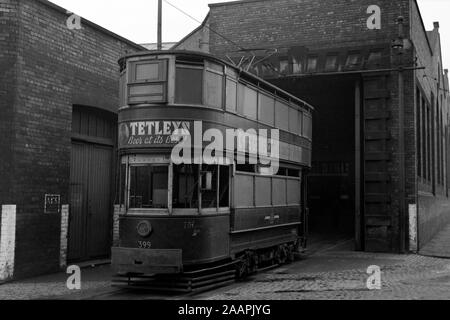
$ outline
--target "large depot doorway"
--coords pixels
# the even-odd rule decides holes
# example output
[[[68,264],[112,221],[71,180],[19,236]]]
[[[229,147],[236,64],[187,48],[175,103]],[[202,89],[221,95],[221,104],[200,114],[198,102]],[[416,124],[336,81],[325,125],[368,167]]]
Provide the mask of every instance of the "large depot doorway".
[[[315,110],[313,117],[313,139],[312,170],[308,176],[307,187],[309,213],[308,228],[311,240],[318,239],[323,240],[328,238],[337,239],[354,239],[357,248],[361,239],[358,233],[361,229],[356,215],[360,198],[356,196],[359,183],[358,173],[361,169],[356,150],[359,149],[359,140],[357,108],[360,108],[359,84],[361,78],[354,76],[317,76],[277,80],[275,84],[314,106]]]
[[[110,255],[111,240],[114,182],[114,156],[116,129],[116,115],[96,109],[85,107],[74,107],[73,113],[72,144],[70,182],[70,205],[68,251],[68,262],[75,262],[106,258]]]

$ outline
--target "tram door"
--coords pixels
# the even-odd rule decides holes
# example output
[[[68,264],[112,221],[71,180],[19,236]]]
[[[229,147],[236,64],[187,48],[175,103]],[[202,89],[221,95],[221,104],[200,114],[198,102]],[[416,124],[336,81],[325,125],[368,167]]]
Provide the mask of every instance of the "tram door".
[[[105,258],[109,256],[111,244],[112,213],[113,167],[113,144],[109,145],[103,137],[102,144],[90,142],[88,136],[76,134],[76,138],[72,140],[72,148],[70,181],[70,205],[68,251],[68,261],[73,262]],[[96,121],[95,117],[85,117],[91,124],[95,122],[98,126],[100,121]],[[99,136],[98,131],[90,131],[91,135]],[[83,123],[83,114],[80,119]]]

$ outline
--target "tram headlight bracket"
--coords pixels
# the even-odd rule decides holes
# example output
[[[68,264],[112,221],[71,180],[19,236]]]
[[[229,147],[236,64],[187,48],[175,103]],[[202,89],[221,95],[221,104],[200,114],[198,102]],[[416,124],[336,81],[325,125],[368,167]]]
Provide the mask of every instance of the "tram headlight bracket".
[[[151,223],[147,221],[142,221],[140,222],[139,222],[136,229],[137,229],[137,233],[140,234],[138,235],[144,238],[149,237],[152,232],[153,231]]]

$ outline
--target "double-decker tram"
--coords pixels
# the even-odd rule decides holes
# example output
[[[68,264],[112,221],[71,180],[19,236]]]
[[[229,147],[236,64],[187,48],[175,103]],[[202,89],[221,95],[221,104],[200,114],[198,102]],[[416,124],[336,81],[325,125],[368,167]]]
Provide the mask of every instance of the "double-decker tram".
[[[128,55],[120,60],[121,72],[119,121],[120,207],[120,244],[112,249],[112,264],[127,285],[166,288],[170,286],[179,291],[190,291],[202,287],[228,282],[266,267],[293,261],[294,254],[306,245],[306,227],[305,176],[311,166],[312,134],[312,107],[303,101],[259,78],[211,55],[185,51],[150,51]]]

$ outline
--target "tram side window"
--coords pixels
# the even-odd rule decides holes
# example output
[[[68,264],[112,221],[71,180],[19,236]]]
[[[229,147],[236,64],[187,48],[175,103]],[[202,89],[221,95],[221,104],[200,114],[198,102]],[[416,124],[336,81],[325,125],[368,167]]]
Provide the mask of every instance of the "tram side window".
[[[125,184],[126,178],[126,164],[121,164],[120,166],[119,183],[119,187],[118,192],[119,192],[118,196],[119,202],[118,204],[123,205],[125,204],[125,188],[126,182]]]
[[[230,184],[230,167],[224,166],[220,166],[219,169],[219,207],[224,208],[229,207],[230,203],[229,204]]]
[[[281,102],[277,101],[276,102],[275,107],[276,113],[275,122],[275,126],[281,130],[283,130],[287,132],[289,131],[289,106]]]
[[[174,166],[173,187],[173,197],[172,204],[173,208],[182,209],[190,209],[199,208],[198,204],[199,170],[199,165],[180,165],[178,166]]]
[[[222,109],[223,107],[223,91],[224,89],[223,67],[220,65],[207,62],[206,77],[205,81],[206,99],[206,104],[210,107]]]
[[[239,84],[238,89],[238,112],[243,115],[252,119],[257,119],[257,102],[258,100],[257,91],[254,89],[242,84]]]
[[[199,175],[199,165],[181,165],[174,166],[173,187],[173,193],[172,206],[176,209],[195,209],[199,208],[199,201],[198,190],[201,189],[202,209],[208,209],[225,208],[229,207],[230,177],[230,170],[228,166],[220,166],[213,165],[207,166],[203,166]]]
[[[176,103],[203,105],[203,67],[201,66],[177,65],[176,69],[175,100]]]
[[[218,167],[216,166],[203,166],[202,169],[202,209],[213,208],[217,208],[217,195],[218,189],[217,191]]]
[[[237,110],[237,82],[233,80],[229,79],[227,79],[226,84],[226,108],[227,110],[235,113]]]
[[[274,112],[275,104],[275,100],[271,97],[265,94],[260,93],[259,96],[259,120],[263,122],[272,126],[274,126],[274,122],[275,110]]]
[[[168,209],[168,167],[166,166],[144,165],[146,166],[130,166],[130,188],[129,205],[131,209]]]
[[[312,139],[312,120],[311,116],[304,114],[303,117],[303,136],[307,138]]]

